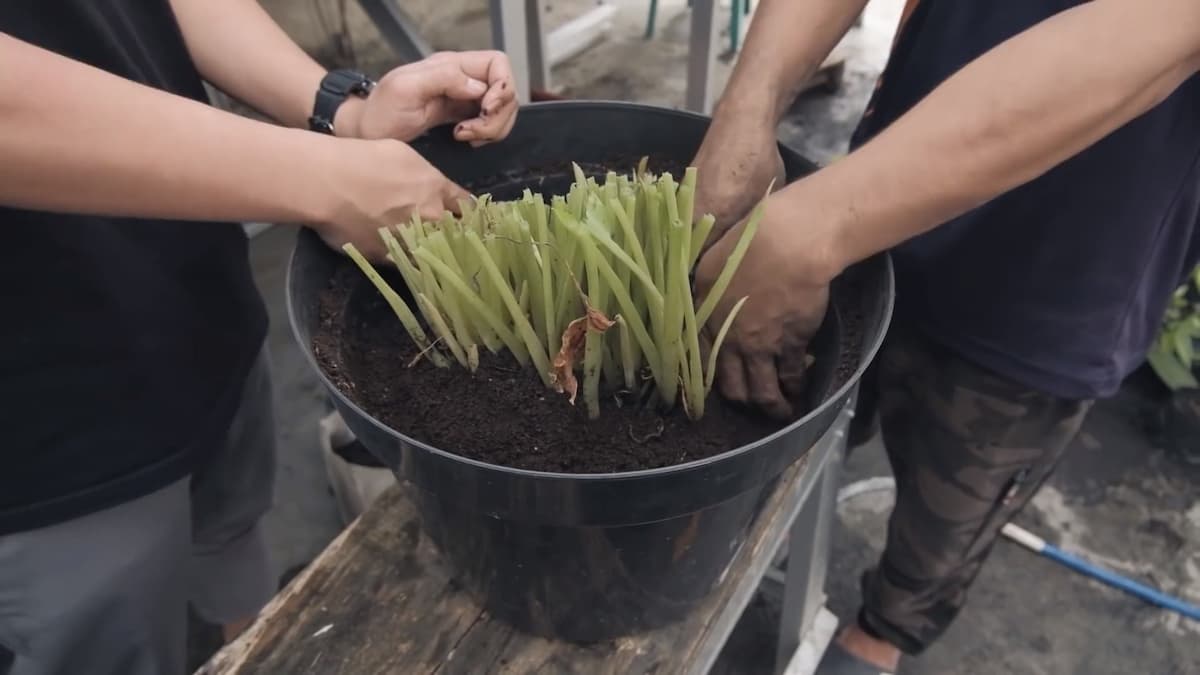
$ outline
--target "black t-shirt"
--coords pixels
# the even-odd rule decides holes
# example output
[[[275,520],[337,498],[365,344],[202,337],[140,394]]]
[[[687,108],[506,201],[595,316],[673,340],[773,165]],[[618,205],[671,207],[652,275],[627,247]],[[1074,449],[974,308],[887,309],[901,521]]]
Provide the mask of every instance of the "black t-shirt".
[[[137,498],[187,475],[207,450],[221,441],[238,405],[241,389],[265,337],[267,318],[249,268],[246,236],[238,223],[177,222],[64,214],[0,208],[0,423],[0,534],[48,525]],[[166,0],[7,0],[0,4],[0,32],[132,80],[200,101],[207,97]]]
[[[1169,296],[1197,262],[1200,247],[1200,76],[1194,76],[1156,107],[1039,178],[894,249],[897,280],[897,315],[924,330],[930,337],[983,366],[1039,390],[1072,399],[1110,395],[1141,362],[1159,329]],[[910,17],[903,26],[891,58],[855,140],[856,145],[891,123],[962,66],[1006,39],[1071,6],[1082,4],[1079,0],[909,0]]]

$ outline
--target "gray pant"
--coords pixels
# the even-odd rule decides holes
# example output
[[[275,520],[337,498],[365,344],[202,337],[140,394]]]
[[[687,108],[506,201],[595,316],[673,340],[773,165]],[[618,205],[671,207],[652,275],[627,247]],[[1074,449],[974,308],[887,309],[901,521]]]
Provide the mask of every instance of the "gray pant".
[[[0,675],[174,675],[185,671],[188,602],[207,621],[223,624],[254,615],[272,596],[274,584],[259,521],[271,504],[275,456],[275,434],[269,371],[265,350],[248,377],[241,405],[223,445],[209,452],[210,460],[193,475],[141,498],[67,522],[0,537]]]

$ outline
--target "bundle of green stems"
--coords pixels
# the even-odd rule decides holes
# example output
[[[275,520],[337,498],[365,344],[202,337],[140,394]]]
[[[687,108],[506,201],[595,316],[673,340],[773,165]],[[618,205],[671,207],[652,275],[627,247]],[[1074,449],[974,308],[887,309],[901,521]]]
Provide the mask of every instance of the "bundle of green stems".
[[[486,195],[461,204],[461,216],[446,214],[436,223],[415,217],[409,222],[379,232],[410,294],[406,301],[351,244],[344,249],[383,295],[424,357],[440,368],[457,364],[473,372],[479,367],[482,348],[495,355],[507,350],[522,366],[531,366],[544,383],[575,401],[582,373],[582,396],[590,418],[599,417],[602,396],[613,395],[619,401],[651,401],[668,408],[679,402],[690,419],[700,419],[713,384],[717,353],[746,298],[740,298],[702,355],[701,332],[741,261],[762,217],[762,202],[755,208],[710,292],[696,305],[690,274],[713,227],[713,216],[693,213],[697,173],[690,167],[678,182],[668,173],[649,175],[643,162],[631,176],[608,172],[602,184],[575,166],[575,181],[567,194],[546,199],[526,189],[521,199],[495,202]]]

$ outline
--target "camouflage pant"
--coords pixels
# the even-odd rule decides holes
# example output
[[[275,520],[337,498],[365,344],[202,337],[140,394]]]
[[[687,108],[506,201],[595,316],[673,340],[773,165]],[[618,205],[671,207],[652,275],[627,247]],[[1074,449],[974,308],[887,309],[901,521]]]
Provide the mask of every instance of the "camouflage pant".
[[[876,568],[863,576],[863,605],[858,622],[867,632],[894,644],[910,654],[919,653],[948,627],[965,602],[967,592],[998,536],[1000,528],[1025,505],[1051,473],[1082,422],[1092,402],[1061,399],[1035,391],[977,367],[910,331],[896,326],[863,385],[857,419],[869,423],[877,410],[897,489],[896,505],[890,517],[885,551]]]

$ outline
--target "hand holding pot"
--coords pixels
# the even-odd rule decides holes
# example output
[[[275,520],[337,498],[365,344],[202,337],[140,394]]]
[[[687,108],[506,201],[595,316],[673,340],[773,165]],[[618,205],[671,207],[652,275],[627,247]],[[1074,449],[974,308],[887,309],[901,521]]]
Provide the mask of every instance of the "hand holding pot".
[[[457,123],[453,134],[457,140],[477,146],[505,138],[515,122],[518,106],[515,86],[508,58],[499,51],[440,52],[418,62],[400,66],[383,76],[366,100],[348,100],[339,111],[335,125],[347,129],[346,135],[367,139],[387,138],[408,141],[439,125]]]
[[[711,213],[717,220],[705,246],[710,247],[731,227],[748,214],[774,180],[775,189],[783,187],[786,179],[783,161],[778,149],[774,126],[770,124],[746,123],[735,116],[718,114],[708,131],[692,164],[698,168],[698,180],[695,202],[695,212],[699,214]]]
[[[703,330],[709,345],[734,305],[743,297],[749,297],[729,330],[718,357],[717,378],[720,391],[730,401],[751,404],[778,419],[791,419],[796,413],[792,402],[803,393],[809,341],[821,325],[827,307],[830,281],[835,274],[818,228],[802,226],[805,216],[777,195],[769,196],[760,226],[720,302]],[[697,298],[706,297],[745,226],[744,220],[728,231],[701,257],[696,270]]]
[[[326,243],[336,249],[349,242],[354,244],[367,258],[377,262],[385,260],[387,250],[377,230],[409,220],[414,212],[429,220],[437,220],[446,211],[458,212],[458,200],[471,197],[468,192],[450,180],[407,144],[392,140],[362,141],[350,139],[328,139],[334,152],[327,164],[330,171],[326,184],[331,190],[314,227]]]

